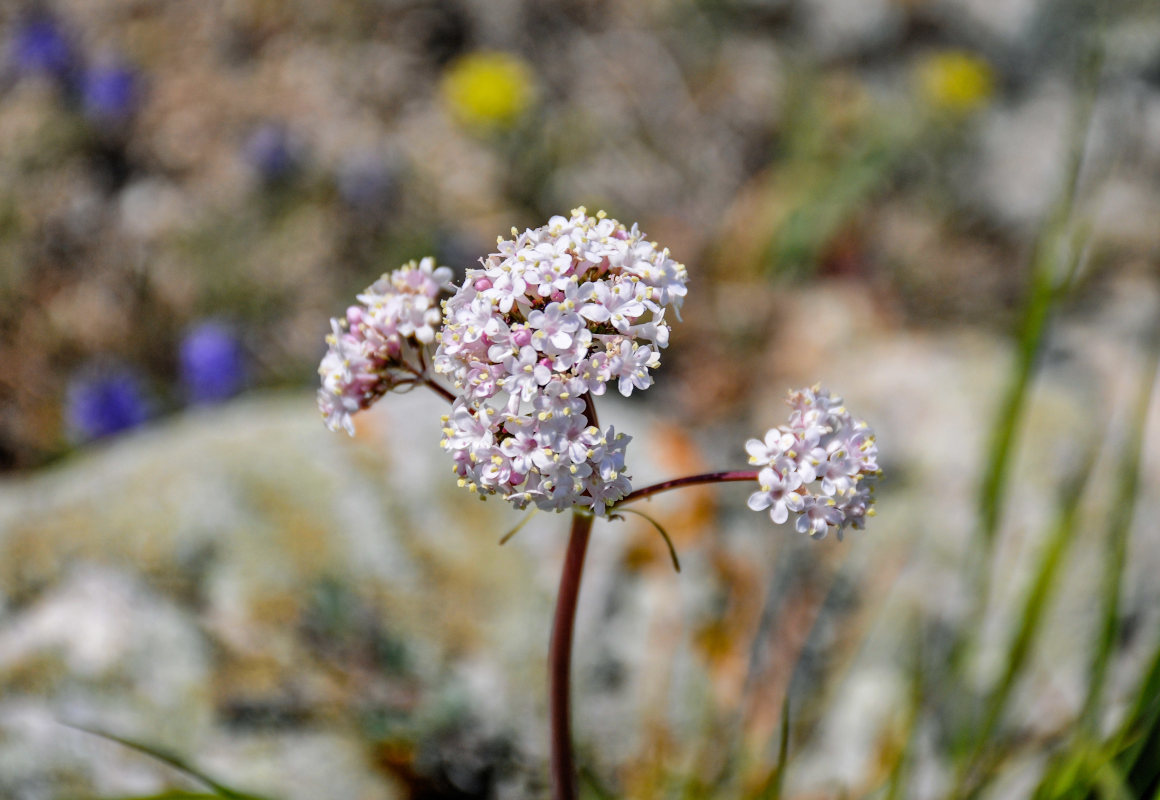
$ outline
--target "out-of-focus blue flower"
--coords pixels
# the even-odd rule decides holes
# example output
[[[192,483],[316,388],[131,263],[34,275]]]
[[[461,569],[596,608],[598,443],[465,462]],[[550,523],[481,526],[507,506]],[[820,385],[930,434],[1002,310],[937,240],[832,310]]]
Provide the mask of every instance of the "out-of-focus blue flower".
[[[350,156],[342,163],[337,176],[337,185],[340,196],[347,205],[356,211],[377,212],[385,211],[395,199],[397,188],[397,179],[394,171],[384,159],[370,154],[363,153]]]
[[[119,122],[131,116],[137,108],[140,88],[138,74],[124,63],[106,63],[94,66],[87,70],[82,77],[81,86],[81,100],[85,114],[92,120],[100,122]]]
[[[89,371],[75,377],[68,388],[65,420],[72,435],[79,440],[90,440],[105,437],[141,425],[148,417],[148,406],[139,380],[135,374],[126,369],[118,368],[104,371]]]
[[[70,43],[60,25],[49,15],[38,15],[28,18],[18,25],[11,39],[9,49],[12,66],[20,75],[47,74],[62,79],[74,65],[74,54]]]
[[[239,392],[245,383],[246,369],[244,354],[237,338],[229,327],[220,322],[203,322],[189,332],[181,343],[179,355],[181,379],[188,399],[194,403],[210,403],[225,400]]]
[[[248,164],[268,183],[275,183],[289,177],[298,165],[298,158],[292,143],[290,134],[284,124],[269,122],[258,127],[250,135],[243,146],[243,155]]]

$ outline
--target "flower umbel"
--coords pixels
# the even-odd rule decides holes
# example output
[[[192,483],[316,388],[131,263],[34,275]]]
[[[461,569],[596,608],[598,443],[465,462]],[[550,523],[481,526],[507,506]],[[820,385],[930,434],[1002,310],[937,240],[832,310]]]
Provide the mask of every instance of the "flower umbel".
[[[763,440],[751,439],[745,444],[751,463],[761,467],[757,477],[760,488],[749,497],[748,506],[755,511],[769,509],[771,519],[780,525],[794,515],[796,530],[821,539],[832,529],[841,540],[846,527],[863,528],[867,517],[873,515],[873,484],[880,474],[874,434],[866,423],[851,416],[839,399],[818,386],[790,392],[787,402],[792,408],[789,424],[768,430]]]
[[[596,427],[585,396],[603,394],[610,382],[624,395],[648,388],[668,338],[667,310],[677,312],[686,292],[687,271],[636,228],[579,208],[570,217],[556,216],[541,228],[513,232],[512,240],[499,240],[498,251],[483,260],[481,269],[469,269],[462,287],[444,305],[444,324],[434,362],[435,370],[449,377],[459,395],[444,422],[443,448],[452,454],[461,485],[484,495],[499,494],[521,509],[531,503],[541,508],[560,511],[580,505],[600,515],[631,490],[623,457],[629,437]]]
[[[449,267],[436,267],[434,258],[425,258],[417,263],[413,261],[382,277],[358,296],[359,304],[348,308],[345,317],[331,320],[332,333],[326,338],[329,348],[318,369],[323,383],[318,393],[318,403],[329,428],[334,431],[343,429],[354,435],[353,414],[368,407],[390,390],[412,385],[423,377],[422,370],[406,360],[406,347],[420,347],[433,341],[441,316],[436,301],[441,290],[448,288],[452,273]]]
[[[789,393],[790,421],[745,444],[755,470],[732,470],[675,478],[634,490],[626,473],[625,453],[630,437],[598,424],[594,400],[612,384],[624,396],[649,388],[669,338],[669,312],[678,317],[688,278],[686,268],[638,230],[582,208],[503,240],[438,308],[434,303],[452,275],[429,258],[407,264],[368,287],[342,319],[333,319],[317,400],[330,429],[353,431],[352,415],[391,390],[423,384],[452,404],[443,422],[441,447],[451,455],[458,484],[482,498],[497,494],[515,506],[574,512],[549,651],[551,739],[550,769],[553,800],[577,798],[569,716],[571,644],[581,575],[594,517],[623,518],[623,506],[669,490],[699,484],[757,480],[760,488],[748,498],[751,509],[766,510],[778,525],[794,517],[796,529],[821,539],[833,528],[840,540],[847,527],[862,528],[872,509],[877,450],[870,427],[848,414],[840,399],[816,387]],[[437,344],[430,366],[450,382],[454,392],[432,379],[424,353],[429,344]],[[665,530],[655,522],[679,570],[675,549]]]

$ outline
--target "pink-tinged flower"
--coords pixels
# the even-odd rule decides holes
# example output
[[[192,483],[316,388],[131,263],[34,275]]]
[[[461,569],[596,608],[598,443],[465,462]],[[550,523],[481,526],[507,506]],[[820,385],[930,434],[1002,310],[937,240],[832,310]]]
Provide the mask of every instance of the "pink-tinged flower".
[[[824,538],[830,528],[838,528],[844,520],[844,516],[841,510],[837,508],[832,498],[813,495],[808,495],[803,498],[803,504],[795,522],[795,529],[802,533],[808,533],[812,538],[819,539]]]
[[[533,346],[544,352],[548,343],[559,351],[565,350],[571,346],[574,334],[583,324],[583,320],[574,311],[567,311],[558,301],[547,305],[543,311],[532,311],[527,320],[528,326],[535,330],[532,339]]]
[[[770,429],[762,439],[751,439],[745,444],[751,462],[762,467],[758,474],[759,490],[749,497],[749,507],[754,510],[770,509],[772,521],[781,524],[794,515],[796,529],[821,539],[832,527],[840,538],[847,527],[864,528],[865,518],[873,515],[873,486],[880,474],[877,462],[877,448],[873,434],[866,423],[851,416],[840,399],[816,387],[790,392],[788,402],[792,409],[789,424]]]
[[[630,396],[634,388],[643,390],[651,386],[652,380],[649,369],[659,364],[659,355],[650,345],[638,346],[627,340],[620,342],[620,350],[612,357],[609,369],[610,375],[618,378],[618,388],[623,396]]]
[[[668,308],[676,309],[685,295],[686,269],[645,237],[639,229],[577,208],[569,217],[553,216],[544,227],[513,232],[477,269],[468,269],[463,286],[443,304],[443,322],[433,363],[436,371],[448,377],[465,407],[481,412],[486,408],[502,408],[505,423],[493,419],[491,449],[462,458],[460,423],[451,420],[442,445],[453,455],[462,484],[482,494],[499,494],[520,508],[530,503],[546,509],[589,507],[599,514],[632,490],[624,466],[624,448],[629,438],[598,430],[586,416],[584,394],[601,395],[612,380],[623,395],[648,388],[669,338]]]
[[[800,511],[803,506],[803,497],[795,490],[802,485],[802,478],[796,474],[785,476],[768,467],[760,471],[758,478],[760,489],[749,497],[748,504],[750,509],[757,511],[769,508],[772,521],[778,525],[787,521],[790,511]]]
[[[787,451],[791,449],[795,441],[794,435],[790,432],[775,428],[768,431],[763,440],[751,439],[746,442],[745,448],[749,456],[750,463],[755,465],[766,466],[772,465]]]
[[[503,361],[505,376],[502,380],[503,389],[513,395],[518,395],[523,402],[530,402],[540,388],[551,380],[552,372],[548,365],[541,363],[541,356],[533,347],[523,346],[516,355],[508,355]]]
[[[433,259],[425,258],[418,262],[411,262],[383,276],[358,296],[360,304],[349,307],[344,318],[331,320],[332,333],[327,337],[328,350],[318,367],[322,385],[318,393],[318,404],[328,428],[354,433],[353,414],[368,407],[389,391],[412,382],[415,373],[405,362],[406,348],[419,348],[435,340],[435,329],[442,320],[436,299],[452,277],[448,267],[436,267]]]

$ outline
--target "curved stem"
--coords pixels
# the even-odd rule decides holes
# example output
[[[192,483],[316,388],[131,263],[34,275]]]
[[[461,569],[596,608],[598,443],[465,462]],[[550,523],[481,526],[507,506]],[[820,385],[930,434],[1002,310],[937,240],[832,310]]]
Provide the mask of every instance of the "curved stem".
[[[453,393],[444,387],[425,376],[422,381],[426,386],[434,391],[438,394],[445,400],[450,403],[454,402],[456,397]]]
[[[594,517],[591,513],[577,509],[573,513],[572,526],[561,577],[549,651],[549,695],[551,736],[550,769],[553,800],[576,800],[576,775],[572,749],[570,725],[570,664],[575,616],[585,556]]]
[[[611,509],[669,490],[692,485],[711,483],[737,481],[752,481],[757,479],[758,470],[739,470],[737,471],[725,471],[688,476],[669,480],[635,490],[616,503]]]
[[[424,364],[422,369],[418,369],[404,361],[400,365],[416,377],[417,381],[423,384],[438,394],[449,403],[453,403],[457,396],[444,387],[434,381],[427,372],[425,362],[420,362]]]

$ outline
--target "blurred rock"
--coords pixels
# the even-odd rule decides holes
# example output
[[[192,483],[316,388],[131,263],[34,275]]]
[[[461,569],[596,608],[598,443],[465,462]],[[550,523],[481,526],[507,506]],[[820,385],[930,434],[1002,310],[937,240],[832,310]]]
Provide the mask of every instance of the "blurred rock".
[[[816,0],[804,4],[812,45],[822,57],[850,57],[892,44],[898,40],[903,31],[905,16],[903,5],[889,0]]]
[[[440,780],[442,766],[480,757],[482,773],[446,780],[485,782],[465,796],[485,796],[499,780],[522,780],[510,765],[539,774],[545,736],[543,673],[551,597],[566,520],[543,515],[502,550],[495,541],[519,518],[496,502],[483,504],[456,488],[437,445],[439,418],[419,394],[396,398],[360,420],[357,440],[331,434],[322,427],[309,394],[257,398],[218,410],[206,409],[83,454],[51,471],[0,485],[0,544],[4,615],[0,620],[0,677],[14,735],[31,724],[47,732],[35,757],[22,744],[0,745],[0,764],[26,758],[7,783],[16,797],[33,785],[74,786],[108,792],[161,791],[172,774],[134,753],[106,761],[109,744],[62,728],[55,740],[47,731],[65,720],[176,749],[229,782],[291,799],[320,797],[331,774],[359,797],[395,797],[401,779]],[[605,656],[601,602],[626,541],[617,530],[597,536],[580,630],[587,643],[577,657],[581,677]],[[370,746],[377,738],[411,747],[414,756],[382,773]],[[600,713],[624,719],[626,693]],[[437,745],[455,729],[473,732]],[[608,723],[580,714],[598,731]],[[337,759],[332,773],[316,768]]]
[[[1058,197],[1067,162],[1069,137],[1072,124],[1072,100],[1070,92],[1061,84],[1048,82],[1010,108],[995,107],[986,112],[980,144],[979,162],[971,184],[980,196],[982,208],[995,216],[997,222],[1030,231],[1041,220]]]
[[[957,26],[975,30],[987,37],[993,37],[1008,45],[1013,44],[1027,33],[1043,0],[934,0],[933,4],[938,13],[947,20],[948,26]]]

